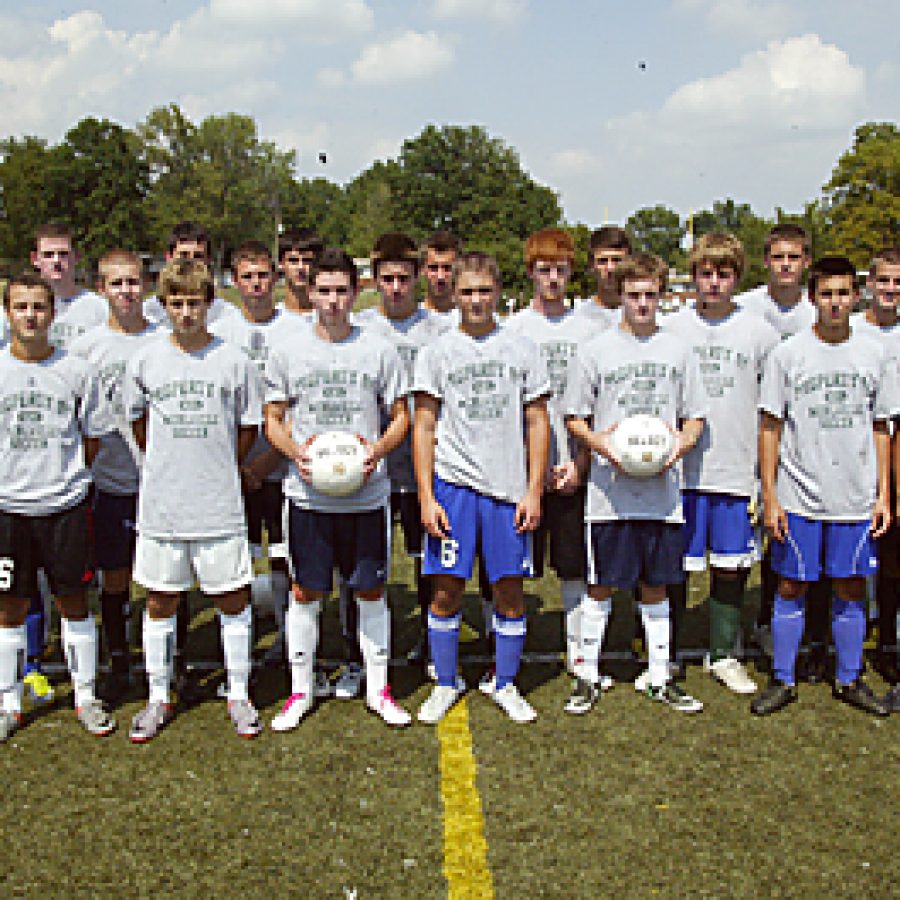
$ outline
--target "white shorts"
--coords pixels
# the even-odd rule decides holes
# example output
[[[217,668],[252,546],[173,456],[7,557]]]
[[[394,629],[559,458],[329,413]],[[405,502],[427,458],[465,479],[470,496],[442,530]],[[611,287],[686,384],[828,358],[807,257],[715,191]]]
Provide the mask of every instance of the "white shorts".
[[[133,579],[148,590],[164,593],[175,593],[190,590],[196,579],[203,593],[214,595],[235,591],[250,584],[253,577],[248,540],[245,534],[202,540],[161,539],[139,533],[136,547]]]

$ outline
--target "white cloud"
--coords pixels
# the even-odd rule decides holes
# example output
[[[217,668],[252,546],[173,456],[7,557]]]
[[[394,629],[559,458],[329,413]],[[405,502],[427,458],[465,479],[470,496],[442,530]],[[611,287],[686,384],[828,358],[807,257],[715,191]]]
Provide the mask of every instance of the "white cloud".
[[[392,39],[364,47],[356,61],[352,63],[351,70],[356,81],[368,85],[382,85],[421,80],[450,65],[454,56],[450,43],[433,31],[423,33],[407,30]]]
[[[327,42],[364,33],[371,29],[374,23],[374,13],[365,0],[267,0],[263,3],[250,3],[245,0],[210,0],[208,9],[212,21],[251,30],[282,34],[289,28],[291,40],[312,40],[318,42]]]
[[[280,149],[295,150],[297,154],[297,164],[296,169],[298,177],[309,178],[330,174],[319,161],[318,154],[325,151],[327,160],[334,154],[329,153],[332,137],[332,130],[329,124],[324,122],[310,122],[298,120],[291,121],[264,135],[265,140],[273,140]]]
[[[340,87],[344,84],[346,79],[344,73],[338,69],[327,67],[319,71],[316,75],[317,84],[323,88],[332,89]]]
[[[521,18],[527,11],[527,0],[434,0],[432,11],[434,16],[440,19],[469,18],[487,19],[506,24],[514,22]]]
[[[783,36],[789,33],[795,25],[797,20],[795,10],[785,0],[676,0],[676,9],[689,13],[698,13],[702,15],[708,27],[717,32],[736,36],[767,39]]]

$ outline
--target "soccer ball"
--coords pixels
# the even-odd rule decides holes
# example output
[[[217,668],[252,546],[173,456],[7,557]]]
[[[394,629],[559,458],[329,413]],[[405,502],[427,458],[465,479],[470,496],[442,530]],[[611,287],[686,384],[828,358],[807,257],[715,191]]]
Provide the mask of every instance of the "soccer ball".
[[[311,482],[314,488],[324,494],[338,497],[350,495],[359,490],[364,481],[364,462],[366,454],[366,449],[355,435],[342,432],[326,432],[316,436],[309,446],[307,453],[311,461]]]
[[[629,475],[637,477],[651,477],[660,473],[672,452],[674,445],[674,435],[661,419],[644,414],[639,414],[627,418],[618,424],[611,436],[613,451],[619,460],[622,470]]]

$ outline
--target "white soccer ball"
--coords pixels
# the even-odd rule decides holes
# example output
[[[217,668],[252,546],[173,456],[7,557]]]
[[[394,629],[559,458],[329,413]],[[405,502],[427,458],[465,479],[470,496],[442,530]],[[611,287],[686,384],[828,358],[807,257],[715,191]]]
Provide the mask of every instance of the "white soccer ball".
[[[353,494],[361,488],[364,478],[364,462],[366,455],[365,447],[355,435],[342,432],[326,432],[316,436],[309,446],[307,452],[310,459],[311,483],[316,490],[327,495],[339,497]]]
[[[660,418],[643,414],[639,414],[627,418],[620,422],[611,435],[612,448],[624,472],[634,477],[651,477],[660,473],[673,450],[675,439],[672,432]]]

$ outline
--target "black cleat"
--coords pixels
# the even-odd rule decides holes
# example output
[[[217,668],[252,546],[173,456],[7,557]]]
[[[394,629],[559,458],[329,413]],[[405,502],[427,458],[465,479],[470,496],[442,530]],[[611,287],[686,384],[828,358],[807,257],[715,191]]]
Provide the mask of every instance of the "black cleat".
[[[847,685],[842,685],[836,682],[833,691],[833,696],[837,699],[871,714],[878,716],[888,716],[891,710],[888,705],[877,697],[872,690],[861,678]]]
[[[753,698],[750,705],[751,713],[760,716],[768,715],[782,709],[798,699],[796,688],[782,683],[773,678],[767,688]]]
[[[882,701],[883,704],[888,708],[891,713],[896,713],[900,712],[900,685],[894,685],[886,694]]]

